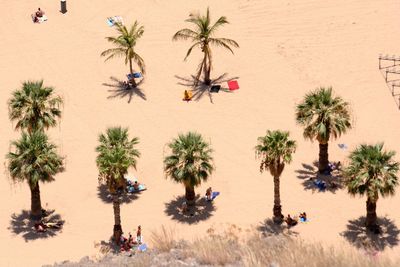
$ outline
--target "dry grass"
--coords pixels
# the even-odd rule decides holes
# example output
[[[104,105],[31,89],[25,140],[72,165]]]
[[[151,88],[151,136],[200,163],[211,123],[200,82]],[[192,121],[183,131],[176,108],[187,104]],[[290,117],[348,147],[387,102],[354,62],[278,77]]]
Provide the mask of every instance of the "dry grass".
[[[161,252],[168,252],[177,245],[176,239],[177,240],[174,229],[170,228],[167,229],[166,227],[162,226],[160,231],[152,231],[150,236],[150,240],[154,248]]]

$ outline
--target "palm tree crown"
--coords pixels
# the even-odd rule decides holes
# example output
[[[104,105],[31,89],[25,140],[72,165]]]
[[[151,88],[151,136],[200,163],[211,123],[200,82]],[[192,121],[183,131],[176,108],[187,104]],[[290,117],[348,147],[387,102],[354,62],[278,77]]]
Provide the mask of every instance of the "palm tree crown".
[[[304,127],[304,137],[312,140],[317,139],[320,143],[325,143],[329,141],[331,135],[335,138],[339,137],[351,128],[349,105],[340,97],[332,97],[332,87],[328,88],[320,88],[306,95],[302,103],[297,106],[296,117],[297,122]]]
[[[48,137],[42,131],[37,131],[31,134],[22,133],[22,136],[20,140],[12,142],[12,146],[15,148],[15,152],[10,152],[6,155],[9,162],[8,169],[13,180],[20,181],[27,181],[30,186],[36,186],[39,181],[44,182],[49,182],[54,181],[54,175],[55,175],[63,170],[63,159],[57,154],[55,145],[48,142]]]
[[[272,131],[268,130],[266,135],[258,138],[258,144],[255,148],[257,156],[262,158],[260,166],[260,171],[269,170],[273,176],[278,175],[282,172],[284,164],[286,163],[290,163],[292,159],[292,155],[296,149],[296,142],[293,140],[289,140],[289,132],[285,131],[278,131],[280,130]]]
[[[193,132],[190,132],[186,134],[181,134],[168,145],[172,153],[164,159],[164,168],[166,175],[176,182],[182,183],[187,187],[194,187],[200,185],[202,181],[207,181],[208,177],[212,174],[214,168],[212,164],[213,159],[211,155],[213,151],[208,143],[204,141],[201,135]]]
[[[98,153],[96,161],[99,171],[99,181],[105,181],[110,191],[114,193],[118,188],[124,185],[124,176],[127,172],[129,167],[133,167],[136,168],[137,159],[140,155],[139,151],[135,148],[139,141],[137,137],[130,139],[128,135],[128,129],[119,127],[107,128],[106,134],[100,134],[99,139],[99,144],[96,149]]]
[[[394,161],[395,151],[383,151],[383,142],[375,145],[367,145],[365,144],[361,145],[354,151],[350,155],[350,162],[348,167],[343,172],[346,179],[345,181],[349,192],[352,195],[367,195],[372,201],[377,202],[379,193],[383,197],[394,194],[395,188],[398,184],[398,180],[397,173],[399,169],[399,163]]]
[[[131,75],[133,72],[132,60],[137,64],[140,70],[144,75],[145,71],[145,64],[143,59],[135,51],[135,46],[139,38],[141,38],[144,32],[144,27],[139,25],[139,24],[136,20],[129,30],[128,30],[126,26],[119,23],[114,24],[119,35],[116,37],[106,37],[107,40],[115,45],[115,48],[108,49],[102,52],[100,56],[107,56],[106,61],[112,58],[117,57],[125,57],[125,64],[130,64],[130,69]]]
[[[56,119],[61,117],[61,112],[60,107],[62,104],[62,99],[58,96],[53,95],[54,88],[50,87],[43,87],[43,80],[40,81],[32,81],[24,82],[22,88],[13,92],[13,96],[9,102],[9,116],[12,121],[17,121],[16,128],[26,130],[31,133],[37,130],[42,130],[56,125]]]
[[[198,73],[196,78],[199,79],[203,69],[205,73],[205,81],[206,83],[210,82],[209,77],[212,66],[212,55],[210,45],[222,47],[227,49],[233,54],[232,46],[238,48],[239,46],[237,42],[231,39],[223,38],[218,38],[214,37],[217,29],[224,25],[229,23],[225,16],[220,17],[213,25],[211,22],[209,8],[207,8],[206,16],[202,16],[199,14],[190,14],[189,18],[185,21],[194,24],[195,29],[184,28],[175,33],[172,40],[191,40],[193,43],[189,49],[186,54],[185,59],[189,56],[194,48],[199,47],[204,54],[204,58],[201,63],[199,67]]]

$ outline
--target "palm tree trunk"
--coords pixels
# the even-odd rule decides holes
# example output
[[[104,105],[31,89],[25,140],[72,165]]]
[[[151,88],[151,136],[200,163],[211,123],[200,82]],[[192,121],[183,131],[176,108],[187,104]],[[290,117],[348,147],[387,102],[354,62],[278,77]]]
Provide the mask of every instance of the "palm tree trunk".
[[[377,221],[376,206],[376,202],[372,201],[369,197],[366,202],[367,213],[366,222],[366,226],[368,230],[370,230],[375,231],[377,228]]]
[[[324,143],[319,143],[319,172],[322,173],[326,170],[327,170],[329,162],[328,157],[328,142]]]
[[[189,186],[185,186],[185,197],[187,201],[187,204],[190,206],[194,206],[195,204],[195,192],[194,187]]]
[[[134,71],[133,70],[132,59],[129,59],[130,71],[131,77],[132,77],[129,81],[135,89],[136,86],[137,88],[137,84],[134,77],[133,76]]]
[[[37,181],[34,185],[30,185],[31,195],[31,217],[32,219],[37,221],[41,220],[42,216],[42,209],[41,204],[40,191],[39,184]]]
[[[114,240],[118,246],[120,243],[120,239],[122,234],[122,230],[120,212],[120,202],[119,197],[117,193],[114,193],[113,196],[113,201],[114,219],[114,223],[113,234]]]
[[[204,83],[207,85],[211,85],[210,73],[211,71],[211,62],[208,52],[209,54],[208,48],[209,50],[208,45],[205,51],[205,57],[204,59],[206,63],[204,67]],[[208,59],[208,63],[207,65],[207,61]]]
[[[275,175],[277,176],[274,176],[274,200],[273,215],[273,219],[274,223],[279,224],[281,224],[283,220],[282,210],[281,206],[280,195],[280,183],[279,176]]]

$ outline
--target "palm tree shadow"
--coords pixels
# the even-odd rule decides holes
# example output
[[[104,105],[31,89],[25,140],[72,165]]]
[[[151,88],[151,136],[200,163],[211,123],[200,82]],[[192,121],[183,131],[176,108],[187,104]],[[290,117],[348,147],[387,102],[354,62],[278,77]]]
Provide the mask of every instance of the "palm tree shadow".
[[[179,80],[177,84],[187,87],[190,87],[193,92],[193,99],[196,101],[200,100],[203,96],[207,93],[210,99],[210,102],[213,103],[212,93],[210,91],[211,86],[210,85],[206,85],[203,80],[197,79],[193,74],[189,77],[183,77],[176,75],[174,76]],[[221,85],[221,84],[233,79],[237,79],[240,77],[236,77],[226,78],[228,74],[224,73],[217,78],[212,80],[211,83],[213,85]],[[231,93],[231,92],[228,87],[222,87],[222,85],[220,91],[225,91],[223,92]]]
[[[112,197],[108,190],[107,186],[103,184],[101,184],[98,186],[98,190],[97,194],[100,199],[105,203],[112,203]],[[134,193],[123,193],[120,195],[120,199],[121,203],[127,204],[139,198],[140,193],[141,195],[141,190],[140,192]]]
[[[201,198],[198,194],[195,199],[196,202],[195,206],[189,206],[187,213],[182,213],[180,209],[182,203],[186,200],[184,196],[179,196],[167,203],[165,203],[166,209],[163,211],[174,220],[177,220],[184,223],[190,224],[194,224],[203,221],[207,220],[209,217],[213,216],[213,213],[216,209],[212,201],[206,201],[205,198]]]
[[[357,219],[351,220],[350,219],[347,225],[347,230],[339,234],[342,236],[351,244],[358,248],[371,249],[371,248],[380,251],[384,250],[385,247],[393,247],[399,245],[399,237],[400,231],[392,220],[386,217],[378,218],[378,223],[380,230],[379,234],[374,233],[366,229],[365,225],[366,217],[362,216]]]
[[[62,231],[62,227],[58,229],[47,228],[45,232],[37,232],[34,226],[35,222],[30,219],[30,211],[26,210],[22,210],[21,214],[12,214],[11,217],[10,226],[7,228],[16,235],[22,235],[26,243],[31,240],[42,239],[47,238],[55,236]],[[46,216],[42,219],[47,222],[58,222],[63,225],[65,222],[65,220],[62,220],[60,215],[54,213],[54,209],[46,212]]]
[[[334,194],[338,190],[343,188],[343,184],[341,172],[337,170],[332,171],[330,175],[323,175],[318,172],[318,161],[313,161],[312,165],[304,163],[302,163],[302,168],[295,171],[298,175],[296,176],[303,181],[302,184],[304,186],[304,190],[310,190],[314,193],[315,192],[323,192],[328,191]],[[314,183],[314,179],[318,179],[324,181],[327,186],[325,190],[319,190]]]
[[[272,219],[266,219],[265,221],[260,223],[260,224],[257,228],[257,230],[261,232],[263,236],[267,237],[270,236],[282,235],[285,236],[297,236],[299,233],[297,231],[293,231],[291,226],[289,227],[283,223],[279,225],[274,223]]]
[[[107,97],[109,99],[119,97],[119,98],[123,98],[128,97],[128,103],[130,103],[134,95],[140,96],[139,97],[144,100],[147,100],[146,96],[143,91],[139,86],[144,82],[144,79],[143,79],[137,83],[137,87],[133,88],[133,87],[127,89],[122,80],[120,80],[115,77],[111,76],[110,79],[114,83],[104,83],[101,85],[114,88],[115,89],[109,89],[108,91],[113,94]]]

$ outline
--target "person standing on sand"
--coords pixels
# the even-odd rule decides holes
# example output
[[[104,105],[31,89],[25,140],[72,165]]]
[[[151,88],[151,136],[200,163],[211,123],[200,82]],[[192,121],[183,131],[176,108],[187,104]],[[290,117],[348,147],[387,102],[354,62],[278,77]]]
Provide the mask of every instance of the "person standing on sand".
[[[141,244],[142,243],[141,240],[142,242],[141,229],[141,225],[139,225],[137,231],[137,238],[136,238],[138,243]]]

